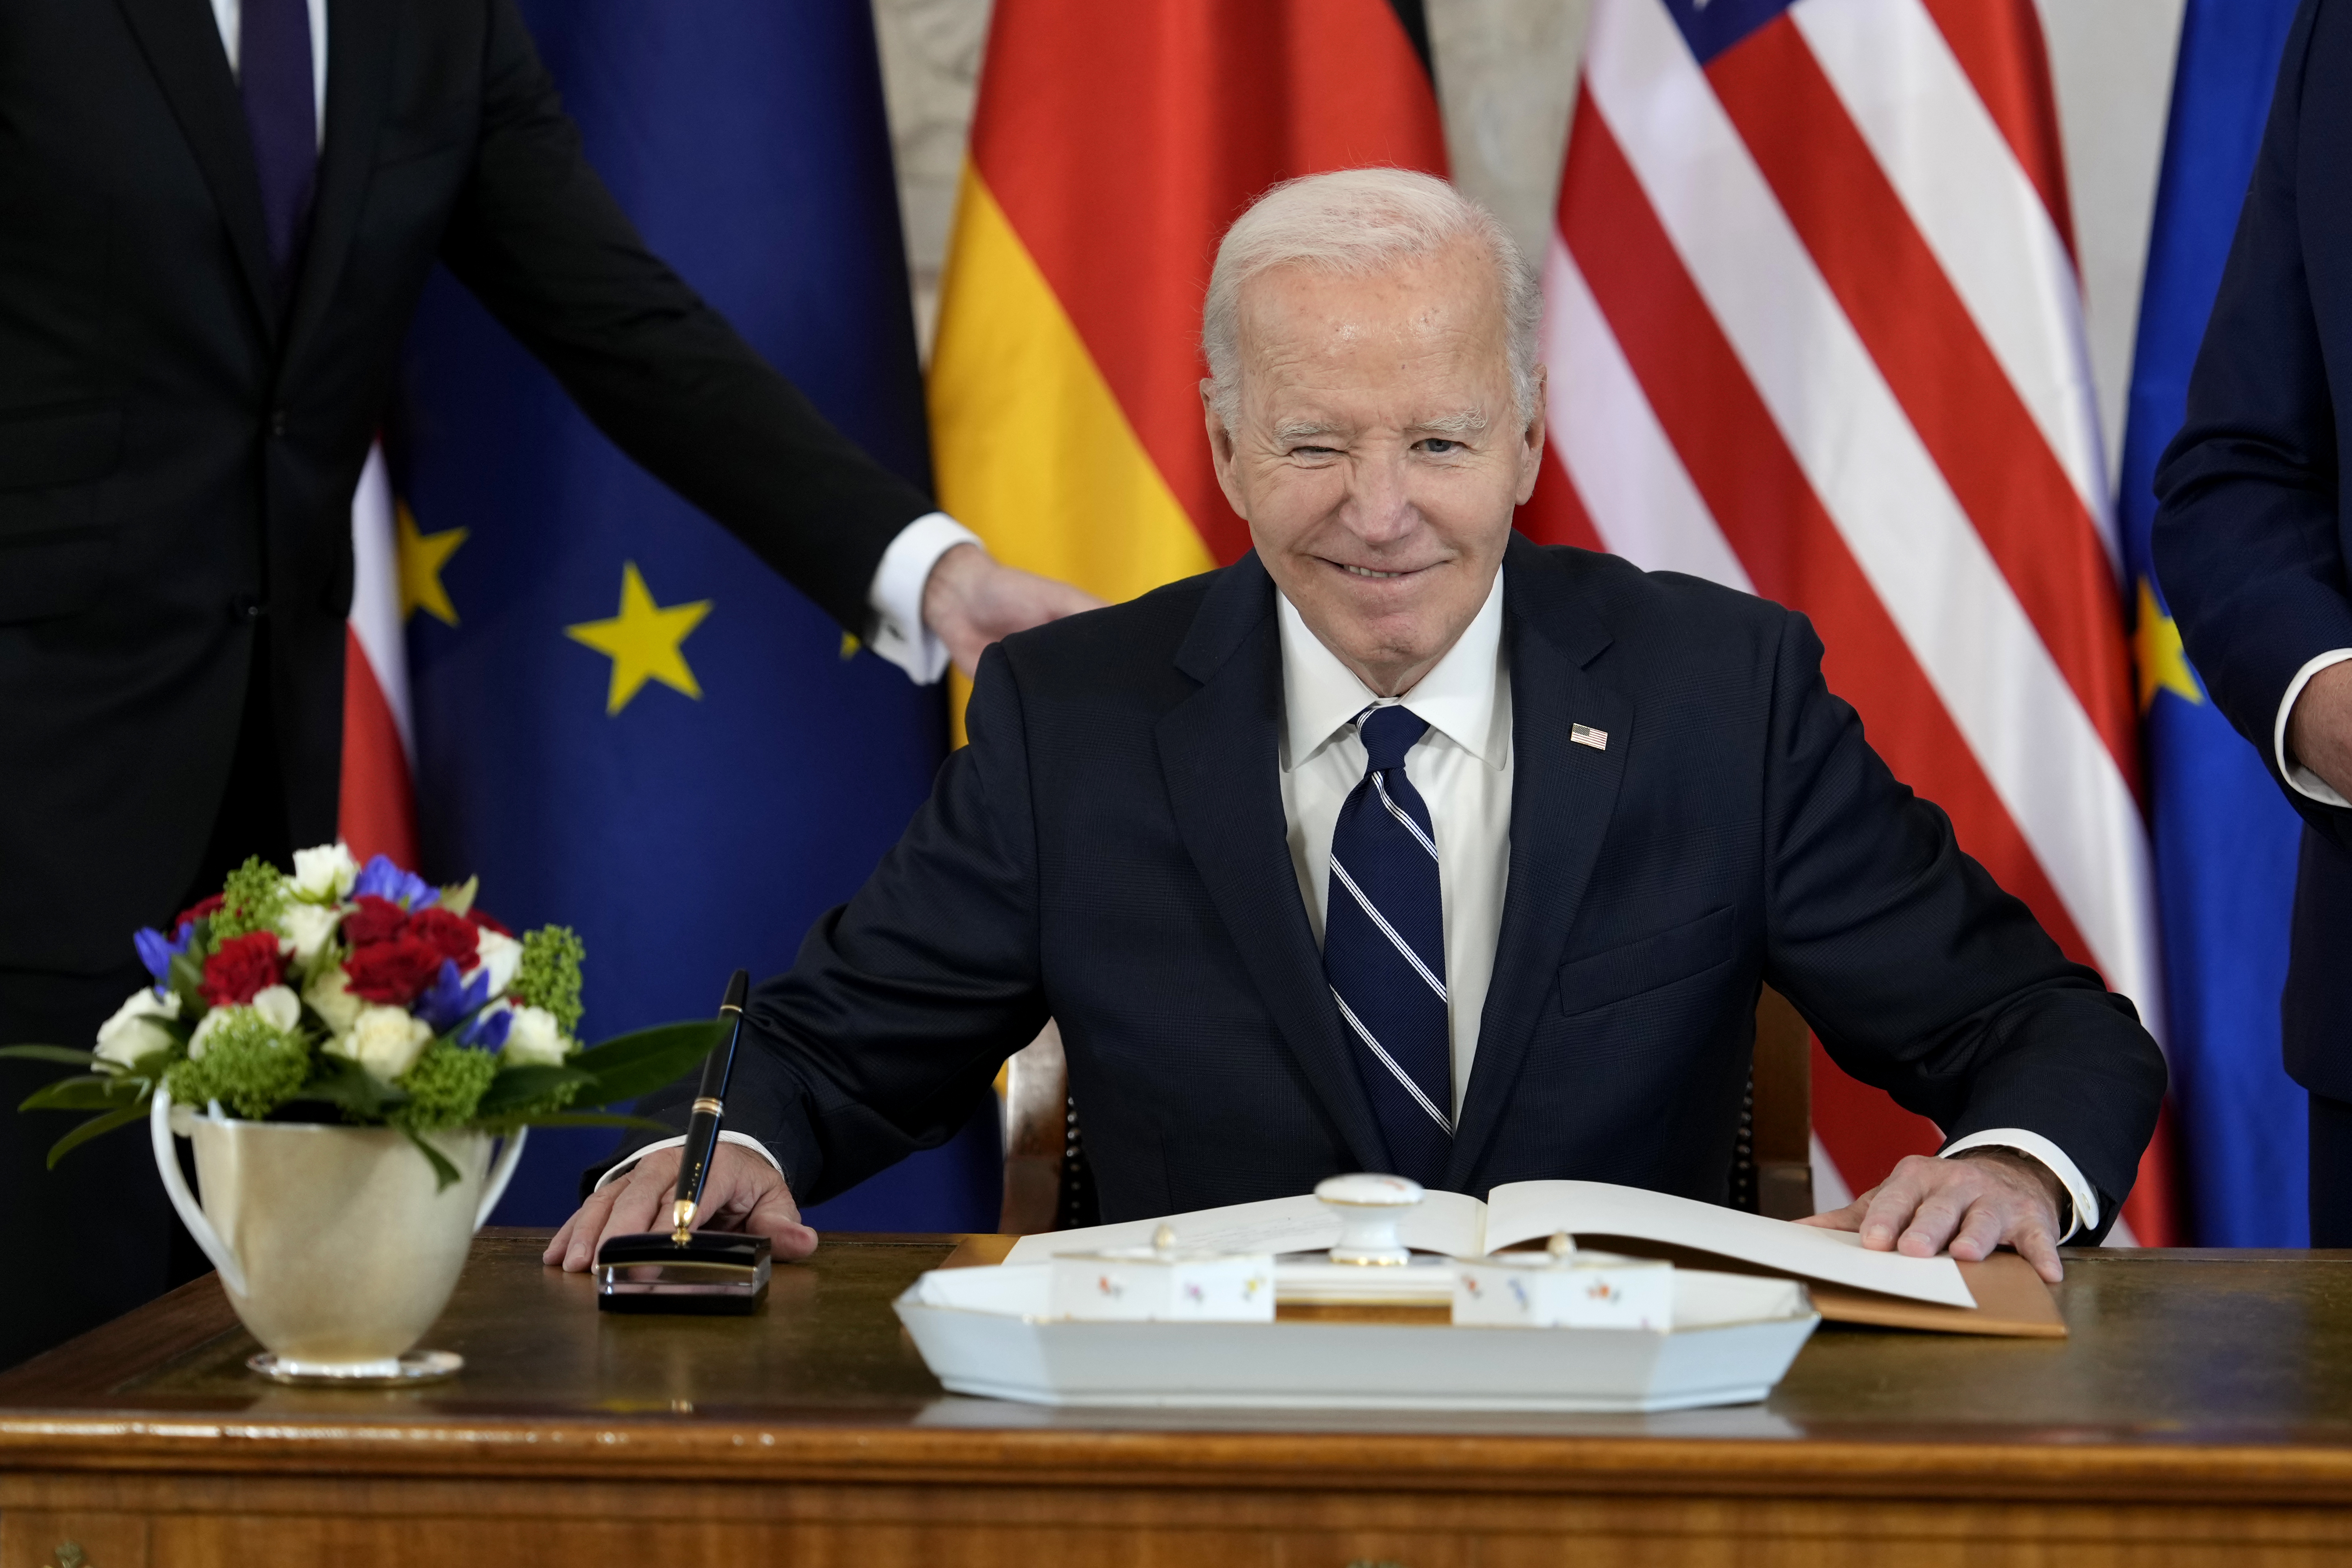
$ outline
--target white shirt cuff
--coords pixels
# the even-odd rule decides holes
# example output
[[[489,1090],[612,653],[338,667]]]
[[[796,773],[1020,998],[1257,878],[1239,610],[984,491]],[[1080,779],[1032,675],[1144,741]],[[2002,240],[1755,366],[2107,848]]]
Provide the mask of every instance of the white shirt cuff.
[[[2352,805],[2346,797],[2307,768],[2290,762],[2286,747],[2287,730],[2292,709],[2309,682],[2321,670],[2342,662],[2352,661],[2352,647],[2322,653],[2303,665],[2291,682],[2277,710],[2274,725],[2274,752],[2281,774],[2300,795],[2334,806]]]
[[[2047,1168],[2059,1181],[2072,1200],[2073,1222],[2058,1241],[2061,1246],[2080,1232],[2096,1228],[2101,1215],[2096,1194],[2070,1158],[2053,1142],[2040,1134],[2023,1129],[2005,1128],[1982,1131],[1958,1140],[1940,1152],[1946,1159],[1965,1151],[1983,1147],[2000,1147],[2029,1156]]]
[[[593,1191],[600,1190],[608,1183],[627,1173],[644,1158],[655,1152],[682,1146],[686,1141],[684,1135],[678,1135],[647,1145],[634,1152],[626,1160],[613,1166],[601,1176]],[[723,1130],[719,1134],[720,1141],[751,1149],[757,1153],[782,1175],[781,1167],[772,1152],[762,1144],[747,1134]]]
[[[875,654],[904,669],[917,684],[936,682],[946,670],[950,656],[945,643],[922,622],[922,601],[929,576],[941,556],[961,543],[982,544],[978,536],[942,512],[933,511],[908,523],[887,547],[870,585],[867,602],[877,619],[867,645]]]

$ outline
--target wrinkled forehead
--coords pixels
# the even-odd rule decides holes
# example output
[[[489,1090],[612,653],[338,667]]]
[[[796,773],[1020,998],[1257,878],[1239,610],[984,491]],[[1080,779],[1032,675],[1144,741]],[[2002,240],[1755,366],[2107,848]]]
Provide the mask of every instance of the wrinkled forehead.
[[[1237,320],[1240,368],[1249,401],[1256,405],[1368,397],[1407,405],[1431,419],[1476,418],[1487,395],[1508,387],[1509,370],[1507,324],[1492,266],[1475,251],[1465,258],[1457,251],[1409,258],[1374,271],[1355,273],[1297,263],[1272,268],[1250,279],[1239,292]]]

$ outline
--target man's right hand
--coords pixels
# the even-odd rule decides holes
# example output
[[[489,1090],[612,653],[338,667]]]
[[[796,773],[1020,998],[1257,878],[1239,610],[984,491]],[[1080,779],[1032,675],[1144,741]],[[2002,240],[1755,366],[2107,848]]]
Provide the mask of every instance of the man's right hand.
[[[2305,685],[2290,712],[2287,728],[2287,750],[2290,762],[2308,769],[2339,793],[2352,799],[2352,662],[2342,662],[2322,668]]]
[[[713,1154],[696,1228],[741,1232],[767,1237],[778,1259],[794,1260],[806,1258],[817,1248],[817,1234],[801,1223],[796,1204],[783,1178],[766,1161],[739,1144],[722,1142]],[[611,1236],[667,1230],[682,1151],[674,1146],[646,1156],[625,1175],[613,1180],[589,1196],[550,1242],[541,1261],[574,1273],[589,1268],[602,1243]]]

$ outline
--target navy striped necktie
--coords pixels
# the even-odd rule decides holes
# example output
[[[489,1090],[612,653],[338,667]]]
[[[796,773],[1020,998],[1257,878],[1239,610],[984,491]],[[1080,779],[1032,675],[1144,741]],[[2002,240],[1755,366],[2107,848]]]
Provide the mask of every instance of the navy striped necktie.
[[[1428,725],[1402,706],[1384,706],[1360,714],[1357,726],[1369,758],[1366,774],[1343,804],[1332,837],[1324,950],[1326,973],[1389,1150],[1392,1172],[1434,1186],[1444,1176],[1453,1141],[1451,1069],[1441,887],[1433,824],[1424,802],[1405,775],[1404,756]]]
[[[281,305],[289,296],[307,235],[316,176],[318,141],[312,47],[308,0],[242,0],[239,22],[238,83],[259,182],[275,284]]]

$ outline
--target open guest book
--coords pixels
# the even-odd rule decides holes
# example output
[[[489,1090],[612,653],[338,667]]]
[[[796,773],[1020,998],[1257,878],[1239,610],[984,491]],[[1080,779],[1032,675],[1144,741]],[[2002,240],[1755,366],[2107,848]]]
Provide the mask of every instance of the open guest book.
[[[1566,1231],[1580,1245],[1717,1270],[1768,1274],[1803,1280],[1824,1320],[1961,1333],[2063,1338],[2067,1331],[2046,1286],[2021,1258],[2003,1251],[1979,1264],[1865,1250],[1854,1234],[1801,1226],[1664,1194],[1602,1183],[1552,1180],[1496,1186],[1486,1202],[1460,1194],[1430,1190],[1419,1205],[1399,1215],[1398,1238],[1417,1252],[1473,1258]],[[1283,1254],[1328,1248],[1340,1234],[1330,1209],[1310,1194],[1179,1215],[1021,1237],[1003,1258],[1007,1264],[1041,1263],[1058,1254],[1147,1246],[1161,1225],[1171,1226],[1183,1247],[1214,1251]]]

